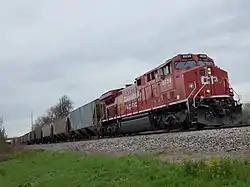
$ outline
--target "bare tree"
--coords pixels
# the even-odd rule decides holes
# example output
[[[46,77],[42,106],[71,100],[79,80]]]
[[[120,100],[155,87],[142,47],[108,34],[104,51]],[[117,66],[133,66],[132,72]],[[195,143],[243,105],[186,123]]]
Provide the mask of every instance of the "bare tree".
[[[0,158],[2,153],[6,153],[6,150],[7,152],[9,147],[8,144],[6,142],[7,135],[3,124],[4,124],[4,122],[3,117],[0,117]]]
[[[64,117],[68,115],[69,113],[73,108],[73,103],[70,98],[66,95],[63,95],[60,99],[59,97],[59,102],[53,106],[48,110],[47,115],[51,120],[51,122],[55,121],[56,120]]]
[[[7,136],[4,126],[3,127],[4,122],[3,117],[0,117],[0,141],[4,140],[8,137]]]
[[[35,121],[34,129],[35,128],[39,126],[42,126],[43,124],[43,122],[42,117],[38,117]]]
[[[63,95],[63,96],[59,98],[59,102],[55,104],[55,105],[51,107],[47,110],[47,114],[44,116],[38,117],[35,121],[36,126],[43,126],[43,125],[52,123],[56,120],[64,117],[68,115],[69,113],[73,108],[73,103],[71,100],[67,95]]]
[[[62,118],[68,115],[69,113],[73,108],[73,103],[70,98],[66,95],[63,95],[59,100],[59,101],[54,108],[55,113],[57,118]]]
[[[0,117],[0,125],[4,125],[3,124],[4,120],[3,122],[3,117]]]

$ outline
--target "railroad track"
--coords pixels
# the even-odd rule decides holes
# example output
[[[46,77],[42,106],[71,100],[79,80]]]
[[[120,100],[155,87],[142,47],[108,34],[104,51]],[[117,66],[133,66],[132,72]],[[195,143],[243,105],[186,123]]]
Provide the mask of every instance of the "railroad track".
[[[172,131],[166,135],[165,131],[146,132],[131,136],[124,137],[104,138],[97,141],[93,140],[74,141],[57,143],[43,144],[35,144],[27,146],[23,146],[29,149],[39,149],[57,151],[74,151],[88,153],[114,154],[141,153],[145,152],[148,153],[160,153],[177,159],[182,155],[186,154],[188,158],[190,154],[211,155],[215,154],[220,155],[237,154],[241,155],[250,150],[249,140],[250,141],[250,124],[243,124],[237,126],[233,125],[229,126],[215,127],[206,128],[202,130],[196,130],[194,129],[181,133],[177,131]]]
[[[212,130],[217,129],[221,129],[234,128],[249,127],[250,125],[250,124],[241,124],[239,125],[226,125],[210,127],[206,127],[202,129],[199,129],[191,128],[187,130],[171,130],[168,132],[164,130],[149,131],[137,133],[129,135],[121,136],[105,137],[100,138],[102,139],[119,138],[126,137],[138,136],[145,135],[162,134],[175,133],[185,132],[200,131]],[[94,140],[96,139],[92,139],[90,140]]]
[[[128,135],[120,136],[115,136],[111,137],[105,136],[100,138],[96,137],[92,137],[89,139],[83,139],[71,141],[63,141],[54,143],[46,143],[49,144],[55,144],[68,143],[73,142],[71,143],[84,141],[102,140],[106,139],[123,138],[129,137],[142,136],[152,135],[163,134],[181,133],[187,132],[202,131],[203,131],[219,129],[239,128],[246,127],[250,127],[250,124],[241,124],[239,125],[228,125],[218,126],[210,127],[206,127],[202,129],[199,129],[191,128],[187,130],[171,130],[168,132],[167,132],[164,130],[149,131],[138,133]]]

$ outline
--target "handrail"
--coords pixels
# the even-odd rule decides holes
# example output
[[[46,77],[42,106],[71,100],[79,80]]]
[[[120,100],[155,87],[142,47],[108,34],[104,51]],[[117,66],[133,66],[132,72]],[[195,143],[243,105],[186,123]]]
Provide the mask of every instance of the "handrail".
[[[190,112],[189,99],[193,93],[196,89],[197,85],[196,87],[196,81],[194,81],[194,85],[195,87],[194,88],[187,98],[187,103],[186,103],[188,111],[189,114]]]
[[[239,103],[241,99],[239,95],[239,94],[236,93],[238,92],[236,92],[228,81],[227,78],[226,80],[229,85],[230,89],[232,89],[233,93],[235,93],[236,94],[238,98],[237,104],[238,103]]]
[[[193,93],[196,89],[196,81],[194,81],[195,87],[194,88],[187,98],[188,100],[190,98]]]
[[[196,109],[197,108],[195,102],[195,100],[197,96],[206,85],[207,84],[204,84],[195,95],[193,99],[193,105]]]
[[[238,101],[237,102],[239,103],[241,99],[239,95],[240,94],[236,94],[238,93],[232,88],[230,84],[229,84],[232,90],[237,96],[238,97]]]

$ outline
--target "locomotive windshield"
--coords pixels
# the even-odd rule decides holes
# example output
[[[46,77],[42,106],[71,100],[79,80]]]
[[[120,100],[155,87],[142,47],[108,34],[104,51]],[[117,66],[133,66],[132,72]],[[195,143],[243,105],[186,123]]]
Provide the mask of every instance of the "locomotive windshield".
[[[199,61],[197,62],[193,60],[189,60],[187,61],[179,61],[175,63],[175,68],[178,69],[184,69],[193,67],[197,66],[201,66],[210,65],[208,66],[214,65],[213,62],[209,61]]]
[[[193,67],[197,66],[195,61],[180,61],[175,63],[175,68],[178,69],[184,69]]]
[[[214,65],[213,62],[209,61],[198,61],[198,65],[201,66],[205,66],[206,65],[210,66]]]

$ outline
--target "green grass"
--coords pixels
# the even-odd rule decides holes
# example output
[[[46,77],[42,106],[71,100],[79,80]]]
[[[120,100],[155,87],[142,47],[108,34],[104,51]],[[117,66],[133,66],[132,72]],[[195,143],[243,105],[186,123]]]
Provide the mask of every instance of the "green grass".
[[[0,162],[3,161],[7,160],[14,150],[13,147],[12,147],[4,141],[0,139]]]
[[[227,159],[218,160],[214,158],[208,162],[186,162],[182,164],[171,164],[152,158],[152,156],[125,156],[117,157],[94,155],[91,156],[78,153],[68,153],[48,152],[40,150],[15,152],[10,159],[0,163],[0,187],[53,187],[86,187],[90,186],[101,187],[114,187],[112,186],[127,187],[131,186],[140,187],[159,187],[170,186],[180,187],[199,186],[209,187],[236,186],[241,187],[250,186],[250,162],[246,161],[234,161]]]

